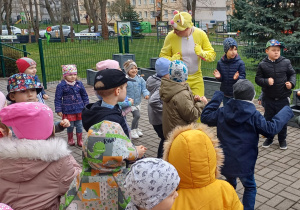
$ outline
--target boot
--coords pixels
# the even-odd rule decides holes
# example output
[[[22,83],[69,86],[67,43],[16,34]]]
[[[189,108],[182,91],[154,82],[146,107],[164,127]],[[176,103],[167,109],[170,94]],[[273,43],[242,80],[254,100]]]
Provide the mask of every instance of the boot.
[[[75,144],[73,137],[73,133],[67,133],[68,135],[68,145],[72,146],[76,145]]]
[[[77,139],[77,145],[80,147],[82,147],[83,143],[82,138],[82,133],[76,133]]]

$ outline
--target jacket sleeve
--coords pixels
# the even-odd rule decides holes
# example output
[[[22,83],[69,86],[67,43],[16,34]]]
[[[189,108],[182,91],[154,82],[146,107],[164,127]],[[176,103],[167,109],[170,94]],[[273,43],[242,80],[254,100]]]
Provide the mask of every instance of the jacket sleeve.
[[[239,78],[237,79],[245,79],[246,78],[245,63],[242,61],[240,65],[238,70],[239,72]]]
[[[161,112],[162,114],[162,109],[163,103],[161,99],[160,100],[159,89],[157,89],[151,96],[149,99],[149,104],[153,109]]]
[[[221,77],[220,79],[217,79],[217,81],[222,82],[223,80],[223,78],[221,72],[221,68],[220,61],[218,61],[217,65],[217,69],[220,73]]]
[[[174,104],[177,109],[178,113],[181,118],[182,119],[189,124],[195,121],[200,117],[202,110],[204,106],[202,102],[200,102],[194,103],[187,94],[183,94],[184,97],[179,97],[177,101],[175,98],[174,103],[176,104]]]
[[[271,121],[266,121],[264,117],[259,113],[257,118],[256,116],[256,126],[258,130],[259,133],[267,137],[268,138],[272,137],[281,131],[283,127],[294,115],[292,110],[289,106],[285,106],[273,117]]]
[[[69,188],[70,185],[73,180],[77,175],[81,173],[82,170],[81,167],[76,161],[72,155],[68,155],[70,156],[65,157],[61,160],[62,162],[60,169],[59,186],[59,193],[60,195],[64,195]]]
[[[224,94],[220,91],[216,91],[213,96],[210,102],[207,104],[202,112],[201,117],[201,122],[206,124],[210,126],[217,126],[218,118],[220,112],[220,108],[219,107],[223,99]]]
[[[63,92],[61,83],[57,85],[56,89],[54,102],[55,106],[55,112],[57,113],[62,112],[62,104]]]
[[[232,195],[233,193],[232,198],[232,202],[231,209],[234,210],[244,210],[244,207],[239,198],[235,190],[233,188],[232,190]]]
[[[202,42],[202,46],[201,46],[204,52],[204,56],[203,56],[205,60],[205,61],[209,62],[213,62],[215,60],[216,56],[216,52],[215,52],[213,47],[212,47],[210,42],[205,32],[203,31],[201,31],[202,35],[201,33]]]
[[[287,72],[288,76],[288,80],[292,85],[292,89],[295,87],[296,83],[296,73],[291,64],[290,60],[288,60],[288,70]]]
[[[257,74],[256,72],[255,80],[256,84],[262,87],[269,87],[268,79],[270,78],[264,78],[263,74],[262,70],[263,72],[262,66],[261,68],[261,64],[259,64],[258,67]]]
[[[172,54],[172,46],[170,41],[170,37],[172,36],[168,35],[167,35],[165,39],[164,44],[159,55],[159,57],[163,57],[169,60],[171,60],[173,55]]]
[[[40,83],[41,85],[41,83],[38,77],[36,75],[35,79],[36,83]],[[47,93],[45,91],[44,89],[43,87],[41,92],[42,96]]]
[[[60,121],[55,121],[57,122],[54,122],[55,129],[55,133],[58,133],[64,131],[65,128],[64,127],[60,125]]]
[[[80,94],[82,98],[84,105],[85,105],[89,104],[89,100],[88,95],[84,86],[82,82],[80,82]]]
[[[146,86],[146,83],[144,79],[141,77],[140,76],[141,87],[142,93],[145,98],[147,96],[151,93],[147,90]]]

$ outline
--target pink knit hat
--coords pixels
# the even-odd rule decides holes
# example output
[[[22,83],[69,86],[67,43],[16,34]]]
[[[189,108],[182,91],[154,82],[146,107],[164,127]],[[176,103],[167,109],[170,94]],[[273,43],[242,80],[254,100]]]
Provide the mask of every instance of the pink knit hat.
[[[20,73],[24,73],[27,68],[33,65],[36,65],[36,62],[32,59],[27,57],[23,57],[19,59],[16,62],[18,68]]]
[[[0,203],[0,210],[13,210],[11,207],[3,203]]]
[[[118,69],[120,68],[119,63],[118,61],[108,59],[108,60],[101,61],[96,64],[96,69],[99,71],[106,69]]]
[[[4,94],[0,91],[0,111],[3,107],[4,109],[4,107],[6,103],[6,98]]]
[[[46,140],[51,134],[53,130],[53,113],[51,109],[46,105],[42,103],[36,102],[23,102],[19,103],[15,103],[4,108],[0,112],[1,122],[8,126],[12,127],[12,129],[17,137],[17,138],[21,139],[40,140]]]
[[[76,74],[77,76],[77,66],[74,64],[70,64],[66,65],[61,65],[62,69],[63,76],[67,76],[72,74]]]

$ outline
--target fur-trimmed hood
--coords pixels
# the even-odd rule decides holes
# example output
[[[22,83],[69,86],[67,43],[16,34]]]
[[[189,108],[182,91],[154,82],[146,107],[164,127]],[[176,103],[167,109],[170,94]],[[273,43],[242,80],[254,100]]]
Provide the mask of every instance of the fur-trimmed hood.
[[[216,137],[211,128],[203,124],[194,123],[186,126],[178,126],[172,131],[164,145],[164,154],[163,159],[174,165],[178,172],[181,179],[179,186],[181,188],[187,189],[196,188],[201,188],[213,183],[220,174],[220,167],[222,166],[224,158],[222,149],[219,146],[219,142]]]
[[[51,164],[51,162],[58,161],[58,160],[71,154],[71,152],[68,148],[66,141],[61,138],[53,138],[46,140],[33,140],[9,138],[0,138],[0,163],[1,167],[0,172],[0,178],[13,182],[20,182],[27,181],[32,179]]]

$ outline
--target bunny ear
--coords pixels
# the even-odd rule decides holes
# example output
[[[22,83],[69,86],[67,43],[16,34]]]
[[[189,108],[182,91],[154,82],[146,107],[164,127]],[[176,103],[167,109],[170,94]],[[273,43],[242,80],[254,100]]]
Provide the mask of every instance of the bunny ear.
[[[184,26],[184,18],[179,12],[179,18],[182,26],[183,24]]]
[[[173,15],[175,15],[179,13],[179,11],[175,10],[173,13]]]

